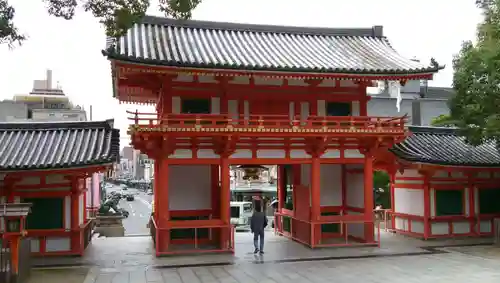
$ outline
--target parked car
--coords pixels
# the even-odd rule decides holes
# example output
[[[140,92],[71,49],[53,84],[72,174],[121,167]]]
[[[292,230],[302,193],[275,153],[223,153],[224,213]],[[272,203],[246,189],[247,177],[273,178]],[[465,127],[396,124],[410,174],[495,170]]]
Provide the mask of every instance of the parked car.
[[[129,194],[126,196],[126,200],[129,201],[134,201],[134,195],[133,194]]]

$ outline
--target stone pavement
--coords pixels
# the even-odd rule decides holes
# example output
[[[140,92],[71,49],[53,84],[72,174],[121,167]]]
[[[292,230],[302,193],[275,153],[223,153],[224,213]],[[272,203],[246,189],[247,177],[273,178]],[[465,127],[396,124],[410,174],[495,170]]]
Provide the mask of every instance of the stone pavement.
[[[311,282],[320,283],[326,282],[351,283],[361,282],[366,283],[394,283],[398,282],[413,283],[445,283],[449,282],[458,283],[495,283],[500,282],[500,260],[485,260],[456,253],[448,254],[411,256],[342,260],[277,264],[262,264],[223,266],[180,268],[168,269],[142,268],[126,271],[92,270],[83,283],[207,283],[211,282],[232,283],[266,282],[287,283],[307,283]]]
[[[74,278],[70,274],[73,269],[80,273],[86,267],[90,270],[84,280],[81,275],[74,275],[81,281],[71,281],[77,283],[138,283],[149,282],[164,283],[243,282],[351,282],[419,282],[423,283],[432,282],[483,282],[500,282],[500,259],[499,252],[483,256],[487,250],[500,250],[484,243],[491,240],[477,239],[468,239],[441,241],[424,241],[391,234],[383,234],[381,248],[371,247],[323,249],[311,250],[281,237],[274,236],[270,233],[266,242],[266,254],[262,256],[255,256],[251,253],[252,247],[250,234],[237,234],[235,255],[219,255],[185,256],[155,258],[150,239],[146,237],[135,237],[95,239],[83,258],[68,258],[60,259],[50,258],[39,260],[35,263],[40,267],[59,268],[66,265],[67,278]],[[29,283],[47,282],[60,283],[69,281],[59,281],[54,277],[49,280],[46,276],[44,281],[33,281]]]

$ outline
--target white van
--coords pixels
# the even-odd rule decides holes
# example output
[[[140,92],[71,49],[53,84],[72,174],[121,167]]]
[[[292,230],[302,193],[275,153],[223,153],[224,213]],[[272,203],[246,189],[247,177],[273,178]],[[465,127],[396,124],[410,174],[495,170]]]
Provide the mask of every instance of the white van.
[[[231,224],[237,227],[243,228],[244,227],[248,227],[250,225],[249,220],[251,218],[253,211],[253,207],[252,202],[244,201],[242,202],[230,202],[230,208],[231,218],[230,220]]]

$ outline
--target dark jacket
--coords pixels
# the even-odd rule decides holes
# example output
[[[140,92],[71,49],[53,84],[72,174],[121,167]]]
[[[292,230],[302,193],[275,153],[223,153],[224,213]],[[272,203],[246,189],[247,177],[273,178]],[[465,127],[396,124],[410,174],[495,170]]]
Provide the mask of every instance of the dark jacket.
[[[264,230],[265,226],[266,228],[268,224],[268,220],[267,217],[264,212],[254,212],[250,220],[250,228],[252,233],[260,232]]]

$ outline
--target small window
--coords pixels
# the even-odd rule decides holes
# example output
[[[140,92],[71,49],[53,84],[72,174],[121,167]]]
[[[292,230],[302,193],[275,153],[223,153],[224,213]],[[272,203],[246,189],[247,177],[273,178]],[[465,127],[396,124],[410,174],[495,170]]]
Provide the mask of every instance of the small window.
[[[210,100],[208,99],[183,99],[182,102],[181,109],[181,113],[188,114],[209,114],[211,113],[210,104]]]
[[[252,204],[244,204],[243,207],[243,212],[246,213],[252,212]]]
[[[463,190],[436,190],[435,194],[436,200],[436,216],[455,216],[464,214]]]
[[[500,214],[500,189],[479,189],[479,210],[480,214]]]
[[[351,104],[349,103],[332,102],[328,102],[326,106],[326,115],[329,116],[350,116],[351,114]]]

